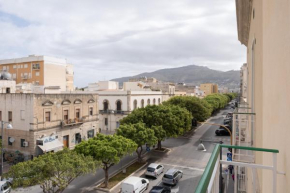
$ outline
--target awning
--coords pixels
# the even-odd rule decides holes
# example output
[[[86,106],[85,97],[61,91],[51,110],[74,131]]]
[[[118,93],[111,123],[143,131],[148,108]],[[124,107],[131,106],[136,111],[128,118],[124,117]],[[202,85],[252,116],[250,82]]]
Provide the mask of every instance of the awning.
[[[55,140],[51,142],[44,143],[44,145],[38,145],[42,150],[44,152],[54,151],[52,150],[56,151],[63,148],[64,145],[60,141],[56,139],[57,140]]]

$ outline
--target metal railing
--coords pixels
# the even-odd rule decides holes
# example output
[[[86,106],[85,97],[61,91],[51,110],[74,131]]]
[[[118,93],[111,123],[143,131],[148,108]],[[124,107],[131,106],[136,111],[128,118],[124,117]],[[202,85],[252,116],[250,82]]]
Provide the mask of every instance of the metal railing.
[[[272,192],[276,193],[277,189],[277,154],[279,151],[275,149],[269,149],[250,147],[240,146],[236,146],[217,144],[214,149],[206,167],[197,187],[194,193],[214,193],[223,192],[226,185],[224,185],[222,175],[222,165],[230,165],[234,166],[235,170],[234,174],[235,180],[234,190],[227,191],[230,192],[238,193],[243,192],[248,192],[246,183],[252,183],[253,190],[249,192],[257,192],[258,188],[257,180],[256,169],[263,169],[272,170],[273,174],[273,178],[272,182],[273,186]],[[239,149],[243,150],[264,152],[273,154],[273,162],[272,166],[267,166],[258,164],[242,162],[230,161],[222,160],[222,149],[224,148]],[[247,178],[247,174],[246,169],[248,168],[252,169],[252,178]],[[246,179],[247,179],[252,181],[246,181]]]

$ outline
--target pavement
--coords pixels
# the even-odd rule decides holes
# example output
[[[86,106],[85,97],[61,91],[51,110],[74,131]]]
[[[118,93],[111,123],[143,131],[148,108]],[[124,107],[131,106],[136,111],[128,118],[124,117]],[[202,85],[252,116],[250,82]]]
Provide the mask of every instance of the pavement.
[[[155,162],[163,164],[165,167],[165,171],[171,168],[176,168],[182,170],[184,174],[178,185],[172,188],[173,192],[178,192],[182,193],[193,192],[197,185],[210,157],[215,145],[221,140],[225,144],[230,144],[230,140],[229,136],[215,136],[215,130],[220,126],[202,124],[195,131],[195,132],[189,135],[176,138],[168,138],[161,145],[171,150],[167,154],[150,151],[150,158],[147,160],[148,164]],[[99,192],[93,189],[101,182],[104,177],[104,173],[102,169],[98,169],[95,174],[90,174],[79,177],[72,182],[63,193]],[[228,108],[221,111],[214,116],[208,119],[207,122],[219,124],[223,124],[223,120],[225,115],[232,110]],[[111,174],[122,168],[124,164],[136,159],[136,155],[124,157],[120,163],[112,167],[109,172]],[[11,192],[18,192],[40,193],[43,191],[37,186],[27,188],[14,190]],[[150,183],[149,189],[144,192],[148,192],[155,185],[162,185],[162,176],[160,176],[156,179],[149,179]],[[201,138],[207,151],[198,151],[197,147]],[[133,175],[138,176],[145,177],[144,175],[145,169],[144,169]],[[121,187],[116,187],[113,192],[118,192]],[[226,156],[226,152],[224,151],[224,156]]]

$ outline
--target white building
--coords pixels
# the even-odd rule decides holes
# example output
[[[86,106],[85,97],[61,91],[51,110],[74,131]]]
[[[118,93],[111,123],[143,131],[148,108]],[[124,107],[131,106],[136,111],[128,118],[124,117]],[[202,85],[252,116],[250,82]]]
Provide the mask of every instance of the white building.
[[[99,125],[102,133],[114,133],[116,129],[120,124],[120,120],[130,114],[134,109],[146,107],[148,105],[158,105],[163,102],[162,91],[127,91],[117,90],[115,91],[97,91],[99,98]]]

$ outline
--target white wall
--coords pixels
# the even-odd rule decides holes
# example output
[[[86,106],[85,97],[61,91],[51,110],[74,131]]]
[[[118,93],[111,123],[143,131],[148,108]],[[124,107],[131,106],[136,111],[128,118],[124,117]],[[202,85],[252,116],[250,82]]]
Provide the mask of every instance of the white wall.
[[[6,88],[10,88],[10,93],[15,93],[16,89],[16,83],[15,81],[7,80],[0,80],[0,93],[6,93]]]

